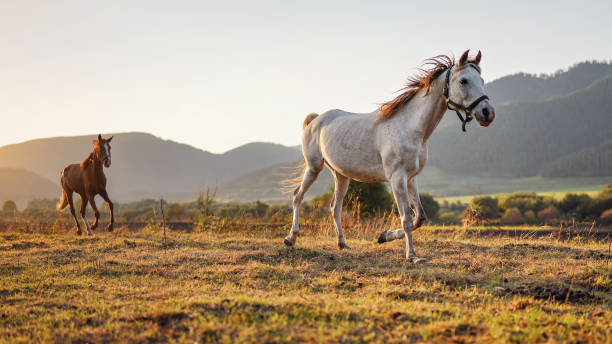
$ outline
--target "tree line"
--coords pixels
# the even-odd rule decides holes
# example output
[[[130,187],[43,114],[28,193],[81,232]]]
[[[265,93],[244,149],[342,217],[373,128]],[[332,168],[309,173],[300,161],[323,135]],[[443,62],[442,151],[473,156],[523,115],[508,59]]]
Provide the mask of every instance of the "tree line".
[[[522,192],[497,196],[476,196],[467,205],[457,201],[453,203],[447,201],[439,202],[430,195],[425,193],[420,194],[422,204],[429,219],[432,224],[480,224],[503,225],[538,224],[555,224],[565,220],[584,221],[595,221],[602,224],[612,224],[612,184],[605,186],[598,194],[592,197],[587,194],[568,193],[558,200],[552,197]],[[160,218],[163,213],[164,221],[191,223],[197,227],[204,228],[223,227],[238,219],[253,221],[263,223],[290,223],[292,215],[292,208],[290,204],[269,204],[259,201],[249,203],[223,202],[216,199],[216,190],[207,189],[200,192],[196,200],[191,202],[170,202],[153,199],[146,199],[136,202],[116,204],[115,208],[116,220],[120,223],[148,223]],[[344,210],[359,218],[394,216],[397,212],[392,195],[385,183],[363,183],[351,181],[344,203]],[[72,225],[73,221],[67,210],[59,214],[55,208],[57,200],[49,199],[32,199],[23,211],[19,211],[14,201],[5,201],[0,211],[0,221],[18,223],[46,223],[68,228]],[[329,216],[333,191],[330,187],[328,192],[303,203],[302,214],[304,219],[316,220]],[[100,208],[102,222],[108,217],[108,209],[104,206]],[[78,210],[80,200],[76,200],[75,206]]]

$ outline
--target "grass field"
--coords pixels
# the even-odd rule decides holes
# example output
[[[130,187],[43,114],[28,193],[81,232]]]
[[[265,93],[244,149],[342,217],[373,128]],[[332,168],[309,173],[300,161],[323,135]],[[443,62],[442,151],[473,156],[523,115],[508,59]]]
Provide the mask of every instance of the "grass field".
[[[543,196],[548,196],[560,200],[568,193],[585,194],[589,195],[590,197],[594,197],[601,192],[602,186],[595,186],[597,187],[585,188],[582,187],[573,189],[565,189],[557,191],[553,191],[537,192],[538,195]],[[500,193],[496,194],[468,195],[458,196],[438,197],[434,198],[439,202],[447,201],[451,203],[454,203],[458,201],[461,203],[468,204],[471,202],[472,198],[482,196],[490,196],[499,198],[505,196],[510,195],[510,193]]]
[[[413,265],[403,262],[404,240],[381,245],[373,244],[374,238],[349,240],[352,251],[338,251],[333,237],[323,234],[305,233],[299,237],[295,248],[286,248],[282,243],[283,231],[245,231],[226,233],[169,233],[165,244],[161,233],[148,231],[99,233],[92,237],[77,237],[71,234],[36,234],[0,233],[0,342],[258,342],[400,342],[413,341],[436,342],[612,342],[612,269],[607,241],[504,238],[474,238],[448,231],[431,235],[424,227],[415,234],[417,253],[431,260],[425,265]]]

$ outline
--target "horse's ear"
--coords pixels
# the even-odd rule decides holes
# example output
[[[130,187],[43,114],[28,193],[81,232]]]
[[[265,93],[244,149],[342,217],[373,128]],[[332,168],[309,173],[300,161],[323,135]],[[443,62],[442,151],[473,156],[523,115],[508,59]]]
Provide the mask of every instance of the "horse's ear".
[[[462,65],[466,63],[468,59],[469,49],[462,54],[459,61],[459,65]]]
[[[477,65],[479,65],[479,64],[481,60],[482,55],[480,50],[479,50],[475,58],[475,60],[474,60]]]
[[[102,142],[102,140],[103,142],[102,137],[100,133],[98,136],[98,142]]]
[[[110,140],[112,140],[114,136],[112,136],[105,141],[110,142],[112,141]]]

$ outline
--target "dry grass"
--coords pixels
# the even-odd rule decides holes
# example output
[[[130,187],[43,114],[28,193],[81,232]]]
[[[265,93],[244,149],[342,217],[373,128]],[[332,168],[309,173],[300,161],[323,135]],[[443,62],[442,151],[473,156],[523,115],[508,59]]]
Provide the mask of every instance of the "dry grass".
[[[612,337],[612,275],[607,242],[506,238],[472,238],[440,233],[433,235],[424,228],[416,233],[417,252],[431,260],[428,264],[415,266],[403,261],[404,243],[400,241],[379,245],[373,243],[376,236],[368,231],[347,234],[352,251],[338,251],[333,233],[322,231],[322,226],[316,232],[302,233],[295,248],[287,248],[281,243],[285,232],[268,230],[221,233],[169,233],[165,245],[161,233],[144,231],[136,232],[97,233],[94,237],[76,237],[72,234],[34,234],[0,233],[0,341],[5,342],[270,342],[399,342],[414,341],[437,342],[609,342]]]

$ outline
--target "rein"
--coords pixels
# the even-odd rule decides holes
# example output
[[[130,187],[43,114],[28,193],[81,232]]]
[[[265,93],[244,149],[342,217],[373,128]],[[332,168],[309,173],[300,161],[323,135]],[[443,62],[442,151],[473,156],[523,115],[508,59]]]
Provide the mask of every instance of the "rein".
[[[455,111],[459,119],[462,123],[462,131],[466,133],[466,124],[473,119],[472,114],[472,110],[482,101],[490,98],[486,95],[483,95],[475,100],[470,104],[466,107],[462,105],[455,102],[449,98],[449,86],[451,70],[453,68],[454,64],[447,69],[446,75],[446,79],[444,89],[444,95],[446,99],[447,103],[447,109]],[[460,110],[465,111],[465,120],[459,111]]]

